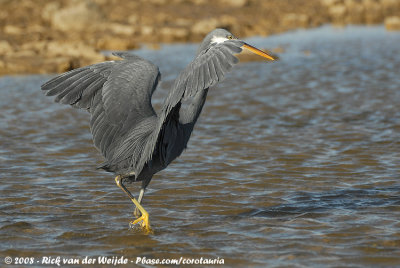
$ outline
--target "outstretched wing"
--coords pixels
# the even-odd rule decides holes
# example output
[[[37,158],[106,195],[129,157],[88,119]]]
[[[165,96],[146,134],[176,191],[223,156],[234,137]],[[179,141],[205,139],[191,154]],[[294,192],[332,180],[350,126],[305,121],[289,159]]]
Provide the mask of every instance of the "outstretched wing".
[[[88,109],[91,114],[90,126],[95,146],[100,150],[106,159],[113,158],[114,151],[121,145],[122,141],[127,133],[149,118],[157,116],[151,104],[151,97],[157,85],[159,78],[159,72],[158,67],[148,61],[137,56],[125,53],[115,53],[115,55],[124,59],[120,61],[109,61],[73,70],[56,77],[42,85],[42,90],[46,91],[46,95],[51,96],[56,96],[55,101],[65,104],[69,104],[79,108]]]
[[[239,60],[233,55],[241,52],[242,41],[238,40],[230,40],[212,46],[207,50],[198,55],[177,78],[165,101],[157,122],[155,127],[145,145],[140,158],[132,158],[131,166],[138,175],[146,163],[151,160],[153,153],[156,149],[160,155],[160,159],[172,159],[180,154],[173,151],[177,148],[172,144],[175,142],[182,143],[185,141],[175,141],[172,136],[175,130],[169,128],[176,127],[176,124],[169,124],[171,120],[178,119],[180,124],[189,124],[196,120],[204,102],[199,97],[199,92],[206,90],[223,79],[225,75]],[[122,149],[128,147],[131,142],[128,138],[123,146],[115,153],[115,158],[125,158],[132,154],[128,151]],[[169,157],[172,153],[174,157]],[[159,148],[156,148],[157,144]]]

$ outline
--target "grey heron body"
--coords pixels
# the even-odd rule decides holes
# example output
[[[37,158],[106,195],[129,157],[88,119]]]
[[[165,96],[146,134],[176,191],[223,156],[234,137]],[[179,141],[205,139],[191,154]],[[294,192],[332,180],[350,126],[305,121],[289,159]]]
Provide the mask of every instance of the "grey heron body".
[[[183,70],[175,81],[165,100],[159,115],[154,110],[151,103],[152,95],[157,86],[160,76],[158,67],[146,60],[134,55],[122,52],[116,53],[122,60],[104,62],[76,69],[60,75],[43,84],[42,88],[48,96],[56,96],[55,101],[88,110],[91,114],[90,127],[93,138],[94,144],[104,157],[106,161],[99,167],[117,175],[116,180],[117,185],[128,194],[142,215],[132,223],[142,222],[142,226],[149,229],[148,214],[140,204],[145,190],[154,174],[165,168],[182,153],[186,147],[196,122],[200,114],[206,99],[208,89],[220,81],[238,60],[234,55],[241,52],[243,47],[272,61],[271,56],[233,37],[231,33],[223,29],[215,29],[207,35],[201,44],[193,61]],[[139,197],[137,201],[122,183],[127,180],[132,181],[143,181]]]

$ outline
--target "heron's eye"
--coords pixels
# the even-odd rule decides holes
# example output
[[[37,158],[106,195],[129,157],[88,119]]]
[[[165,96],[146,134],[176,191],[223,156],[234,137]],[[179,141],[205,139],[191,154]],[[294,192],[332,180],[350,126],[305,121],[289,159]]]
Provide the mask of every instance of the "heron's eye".
[[[233,39],[233,36],[232,35],[228,35],[227,38],[229,39]]]

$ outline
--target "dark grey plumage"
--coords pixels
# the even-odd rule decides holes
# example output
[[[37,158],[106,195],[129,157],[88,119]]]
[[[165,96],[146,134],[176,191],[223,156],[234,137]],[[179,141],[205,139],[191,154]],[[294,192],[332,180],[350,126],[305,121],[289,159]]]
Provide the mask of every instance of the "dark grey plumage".
[[[234,39],[219,43],[213,43],[211,38],[233,36],[224,29],[216,29],[207,35],[201,45],[195,58],[183,71],[176,80],[166,99],[159,115],[156,114],[151,104],[151,97],[157,86],[160,76],[158,67],[146,60],[134,55],[120,52],[113,54],[122,58],[122,60],[105,62],[73,70],[58,76],[41,86],[48,96],[56,96],[55,101],[88,110],[91,115],[90,126],[95,145],[106,159],[101,168],[129,178],[136,181],[144,180],[144,189],[150,181],[152,175],[168,166],[173,160],[179,156],[186,147],[192,131],[206,99],[208,88],[219,82],[238,60],[233,54],[241,52],[242,41]]]
[[[154,174],[165,168],[182,153],[186,147],[191,134],[205,102],[208,89],[223,79],[225,75],[239,60],[233,55],[241,52],[243,47],[270,60],[275,59],[271,56],[234,37],[231,33],[223,29],[216,29],[208,34],[200,45],[195,58],[181,73],[175,81],[165,100],[160,113],[157,115],[152,106],[151,101],[152,95],[157,86],[160,76],[158,67],[148,61],[137,56],[121,52],[115,54],[123,60],[103,62],[61,74],[41,86],[48,96],[56,96],[54,101],[88,110],[91,115],[90,126],[94,143],[106,160],[100,167],[106,170],[117,174],[115,180],[118,186],[128,195],[142,215],[132,222],[132,225],[142,221],[142,226],[150,231],[150,226],[147,212],[140,204],[146,188]],[[123,180],[142,181],[142,187],[137,201],[123,184]]]

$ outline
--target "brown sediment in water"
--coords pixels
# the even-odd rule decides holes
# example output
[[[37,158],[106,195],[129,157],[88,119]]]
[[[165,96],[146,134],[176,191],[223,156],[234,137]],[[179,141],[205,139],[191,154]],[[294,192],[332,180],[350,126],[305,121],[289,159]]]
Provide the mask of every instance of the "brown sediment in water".
[[[5,76],[0,78],[0,256],[13,256],[13,265],[16,259],[34,258],[34,265],[38,267],[45,256],[80,259],[107,256],[124,257],[135,263],[137,257],[187,259],[223,259],[227,267],[312,266],[371,266],[398,267],[400,263],[400,182],[400,128],[399,85],[400,53],[400,33],[389,34],[381,27],[349,27],[339,31],[329,26],[309,30],[250,40],[256,45],[266,42],[285,51],[280,61],[269,64],[242,64],[214,89],[210,90],[205,107],[185,152],[166,169],[155,175],[143,200],[143,205],[149,213],[154,234],[147,235],[139,228],[129,229],[129,223],[133,218],[134,205],[115,184],[113,175],[96,168],[103,160],[91,141],[88,113],[57,104],[43,95],[39,87],[49,76]],[[167,95],[174,78],[193,56],[194,46],[188,45],[161,46],[159,51],[139,50],[137,54],[150,59],[159,65],[164,77],[152,100],[160,105]],[[139,194],[140,182],[127,185],[133,194]]]
[[[196,0],[173,0],[130,1],[116,0],[112,1],[96,0],[74,1],[56,1],[36,0],[34,1],[2,1],[0,10],[0,74],[39,73],[62,72],[85,65],[106,60],[101,50],[128,50],[137,48],[144,43],[156,46],[160,43],[179,42],[198,42],[211,30],[217,27],[226,28],[241,38],[256,35],[265,36],[298,28],[315,27],[325,23],[345,24],[350,23],[386,23],[388,29],[398,29],[400,1],[371,1],[311,0],[307,1],[295,0],[288,1],[274,0],[267,1],[255,0],[218,0],[214,1]]]

